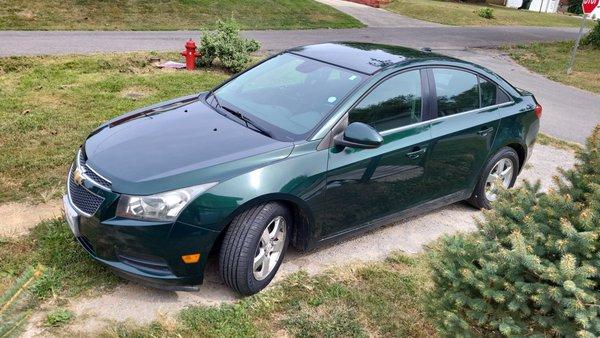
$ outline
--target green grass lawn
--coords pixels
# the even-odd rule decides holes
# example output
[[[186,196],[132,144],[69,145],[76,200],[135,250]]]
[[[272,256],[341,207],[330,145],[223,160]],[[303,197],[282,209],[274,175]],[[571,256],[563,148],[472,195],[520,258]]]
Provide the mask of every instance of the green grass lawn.
[[[235,18],[244,29],[289,29],[312,28],[346,28],[363,26],[359,21],[328,6],[312,0],[166,0],[159,1],[141,0],[114,0],[109,1],[89,0],[2,0],[0,7],[0,30],[193,30],[212,27],[217,19]]]
[[[512,9],[500,6],[479,5],[447,1],[425,0],[394,0],[384,9],[418,19],[447,25],[464,26],[480,26],[503,25],[530,26],[562,26],[579,27],[581,22],[578,18],[560,14],[550,14],[540,13],[523,10]],[[486,7],[493,8],[494,19],[486,19],[479,16],[477,11]]]
[[[571,75],[566,75],[566,69],[571,53],[573,46],[573,42],[556,42],[554,43],[537,43],[522,45],[504,47],[504,50],[517,62],[530,70],[541,74],[552,80],[600,94],[600,55],[600,49],[595,49],[587,47],[580,47],[577,53],[575,64]]]
[[[94,295],[115,286],[119,279],[107,268],[92,260],[79,244],[75,240],[67,224],[61,219],[44,221],[33,228],[28,235],[17,238],[0,238],[0,296],[17,277],[30,267],[43,266],[45,270],[40,280],[31,288],[34,298],[42,300],[52,297],[72,297],[93,290]]]
[[[31,315],[37,311],[42,304],[52,307],[68,305],[68,298],[84,295],[94,296],[108,291],[119,283],[119,279],[107,268],[92,260],[80,245],[76,243],[66,223],[61,219],[41,222],[28,235],[17,238],[0,238],[0,337],[8,337],[17,336],[22,331]],[[72,314],[68,311],[59,308],[49,313],[45,324],[51,326],[61,326],[70,321]],[[35,277],[30,277],[35,270]]]
[[[110,118],[139,107],[208,89],[227,78],[230,74],[217,70],[204,70],[193,72],[156,69],[148,62],[151,53],[129,53],[109,55],[0,58],[0,168],[0,203],[27,199],[34,202],[59,197],[62,192],[67,170],[77,149],[91,130]],[[164,59],[179,59],[178,54],[159,54]]]
[[[124,337],[193,337],[247,337],[286,336],[309,337],[364,337],[375,336],[398,337],[431,337],[437,335],[433,323],[436,314],[425,294],[431,285],[426,255],[411,257],[394,253],[383,262],[341,267],[312,277],[302,272],[290,276],[259,294],[216,307],[194,306],[181,311],[175,318],[165,318],[146,326],[136,326],[129,323],[114,323],[101,335]],[[14,239],[0,239],[0,296],[15,283],[19,275],[31,267],[44,266],[43,274],[20,295],[16,305],[9,309],[8,318],[33,314],[42,303],[49,311],[45,320],[47,326],[60,327],[73,320],[85,322],[85,318],[77,319],[67,308],[71,299],[80,295],[97,296],[110,290],[121,281],[107,268],[92,260],[74,240],[67,225],[61,219],[41,222],[27,236]],[[67,331],[48,328],[56,334],[70,336]],[[22,323],[16,330],[24,328]]]
[[[425,306],[429,303],[425,294],[431,283],[424,257],[411,257],[397,254],[391,256],[383,262],[353,267],[347,266],[313,277],[299,272],[274,286],[254,296],[243,299],[235,303],[217,307],[195,306],[183,310],[174,321],[165,320],[139,327],[123,324],[112,327],[103,334],[110,337],[261,337],[280,336],[291,337],[436,337],[432,313]]]

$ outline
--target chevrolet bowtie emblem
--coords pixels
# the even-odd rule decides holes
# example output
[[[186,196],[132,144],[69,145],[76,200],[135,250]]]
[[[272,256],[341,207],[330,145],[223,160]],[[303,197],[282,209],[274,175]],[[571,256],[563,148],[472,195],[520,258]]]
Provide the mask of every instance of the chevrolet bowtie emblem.
[[[84,180],[83,174],[81,169],[80,168],[76,168],[73,175],[73,178],[76,184],[77,183],[78,185],[82,185]]]

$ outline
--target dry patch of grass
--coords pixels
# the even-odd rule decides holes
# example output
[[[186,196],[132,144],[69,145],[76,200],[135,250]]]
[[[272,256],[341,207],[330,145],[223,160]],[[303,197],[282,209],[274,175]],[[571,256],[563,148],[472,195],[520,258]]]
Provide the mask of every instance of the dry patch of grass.
[[[26,57],[0,58],[0,125],[0,203],[27,199],[34,202],[60,197],[67,169],[72,160],[76,150],[91,130],[108,119],[136,108],[169,99],[209,89],[228,77],[227,73],[217,70],[203,70],[192,72],[157,69],[151,65],[150,58],[159,56],[165,59],[179,59],[177,54],[128,53],[84,56]]]
[[[384,8],[391,11],[417,19],[449,25],[462,26],[483,26],[504,25],[527,26],[557,26],[578,27],[581,22],[578,18],[568,15],[558,14],[540,13],[524,10],[517,10],[501,6],[472,4],[450,1],[418,0],[394,0]],[[483,8],[489,8],[493,9],[493,19],[486,19],[479,16],[478,13]]]
[[[528,69],[546,76],[552,80],[596,93],[600,93],[600,57],[600,49],[595,49],[583,46],[578,50],[575,63],[572,74],[566,75],[566,69],[573,46],[573,42],[554,42],[552,43],[536,43],[502,47],[515,61]]]
[[[9,337],[18,334],[31,314],[43,307],[64,306],[68,298],[83,294],[92,296],[106,292],[118,283],[117,277],[107,268],[92,260],[75,240],[67,224],[61,218],[39,223],[29,234],[16,238],[0,238],[0,309],[0,336]],[[49,313],[45,323],[52,327],[66,325],[71,319],[73,314],[59,308]],[[31,270],[36,270],[35,278],[30,280]],[[18,289],[18,293],[11,292]],[[5,335],[9,331],[13,333]]]
[[[584,147],[577,143],[575,143],[556,138],[539,132],[536,142],[543,145],[547,145],[559,149],[574,151],[579,151]]]
[[[424,257],[411,257],[396,253],[383,262],[339,268],[311,278],[306,273],[297,273],[265,291],[237,302],[216,307],[191,307],[181,312],[175,321],[158,321],[146,326],[134,326],[126,324],[116,324],[103,334],[109,336],[195,336],[210,337],[233,336],[252,336],[355,337],[391,336],[400,337],[433,337],[437,335],[432,323],[434,319],[431,312],[425,308],[427,302],[425,294],[430,285],[428,268]]]
[[[119,96],[130,99],[135,101],[143,98],[155,94],[155,89],[147,87],[141,86],[132,86],[122,89]]]

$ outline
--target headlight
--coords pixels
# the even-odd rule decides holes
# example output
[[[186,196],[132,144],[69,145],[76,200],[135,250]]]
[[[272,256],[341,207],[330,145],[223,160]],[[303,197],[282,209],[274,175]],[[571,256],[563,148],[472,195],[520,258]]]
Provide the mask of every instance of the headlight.
[[[185,206],[197,196],[216,185],[218,182],[214,182],[152,195],[140,196],[122,195],[118,203],[116,215],[121,217],[144,220],[165,221],[174,221]]]

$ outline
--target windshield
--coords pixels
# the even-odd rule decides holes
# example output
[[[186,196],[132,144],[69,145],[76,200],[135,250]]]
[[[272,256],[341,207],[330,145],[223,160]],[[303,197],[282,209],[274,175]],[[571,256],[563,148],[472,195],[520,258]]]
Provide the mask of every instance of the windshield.
[[[214,93],[222,107],[230,111],[234,111],[244,115],[256,125],[266,130],[276,138],[286,140],[299,140],[305,138],[310,131],[324,118],[329,115],[332,109],[362,81],[364,75],[318,61],[287,53],[275,57],[253,68],[217,89]]]

